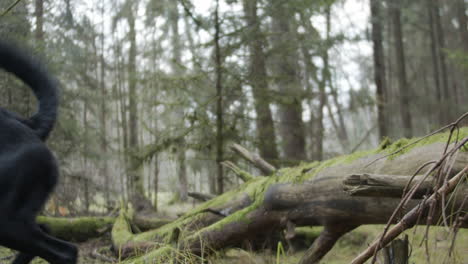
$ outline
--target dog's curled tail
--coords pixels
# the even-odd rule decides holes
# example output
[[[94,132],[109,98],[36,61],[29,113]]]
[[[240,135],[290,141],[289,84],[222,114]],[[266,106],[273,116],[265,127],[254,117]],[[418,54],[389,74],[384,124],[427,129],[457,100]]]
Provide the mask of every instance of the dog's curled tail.
[[[58,82],[48,74],[46,70],[39,62],[35,60],[25,52],[6,42],[0,41],[0,67],[16,76],[29,86],[33,91],[38,101],[38,111],[33,116],[26,120],[26,124],[43,140],[46,140],[54,126],[57,118],[58,101],[58,92],[57,90]]]

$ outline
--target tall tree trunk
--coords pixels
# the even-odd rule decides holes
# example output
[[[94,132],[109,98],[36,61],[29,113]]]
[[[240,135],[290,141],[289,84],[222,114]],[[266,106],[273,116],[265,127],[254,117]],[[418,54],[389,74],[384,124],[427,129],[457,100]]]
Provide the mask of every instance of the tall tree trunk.
[[[223,182],[224,178],[224,172],[221,163],[223,160],[223,147],[224,143],[223,126],[223,100],[222,77],[222,62],[220,46],[220,29],[219,6],[219,0],[216,0],[215,19],[215,54],[216,76],[216,93],[217,97],[216,114],[217,131],[216,140],[216,152],[217,174],[217,193],[221,195],[224,191],[224,186]]]
[[[436,28],[434,24],[434,15],[433,0],[427,0],[426,3],[428,10],[428,17],[430,38],[430,42],[432,62],[433,73],[435,89],[436,89],[436,99],[440,107],[442,107],[444,103],[443,102],[441,85],[440,74],[440,65],[438,53],[438,46]],[[442,125],[447,119],[446,115],[446,111],[438,111],[438,125]]]
[[[36,0],[35,3],[35,13],[36,23],[35,38],[39,40],[43,40],[43,15],[44,11],[43,6],[43,0]]]
[[[317,118],[317,138],[315,143],[317,144],[316,155],[315,160],[323,160],[323,150],[324,128],[324,108],[327,104],[326,85],[330,80],[329,56],[328,52],[329,46],[323,52],[322,56],[323,64],[322,75],[322,79],[319,83],[319,106]],[[331,20],[331,6],[327,6],[325,13],[326,19],[326,39],[328,42],[330,38]]]
[[[455,8],[456,8],[457,19],[459,26],[460,44],[461,48],[465,53],[465,57],[468,52],[468,18],[466,14],[467,8],[467,2],[464,0],[456,0]],[[464,107],[462,102],[468,100],[468,76],[466,76],[466,69],[462,66],[457,68],[458,74],[458,84],[460,87],[457,93],[452,97],[458,99],[457,106],[458,104],[460,112],[465,111]],[[464,124],[468,124],[467,120]]]
[[[383,47],[382,20],[383,18],[381,10],[381,1],[377,0],[370,0],[371,19],[372,27],[373,56],[374,64],[374,78],[376,86],[377,112],[379,138],[389,136],[386,117],[387,113],[387,89],[385,77],[386,76],[385,57]]]
[[[44,13],[44,4],[43,0],[35,0],[35,11],[34,15],[36,20],[35,23],[36,29],[35,27],[34,36],[35,40],[36,48],[39,53],[43,53],[44,43],[44,33],[43,29]],[[25,113],[29,115],[31,112],[31,94],[29,91],[25,91],[24,97],[26,109],[25,108]]]
[[[101,100],[100,119],[101,131],[100,136],[101,150],[103,158],[101,160],[101,175],[104,179],[104,184],[106,189],[105,194],[105,198],[107,205],[110,205],[110,182],[108,170],[108,159],[107,124],[108,113],[107,112],[107,93],[105,83],[105,64],[104,55],[101,53],[100,60],[100,80]],[[104,52],[104,47],[102,46],[102,51],[100,52]],[[103,40],[100,44],[103,45]]]
[[[267,74],[266,70],[265,57],[263,46],[265,45],[264,37],[260,29],[260,24],[257,13],[257,0],[243,0],[243,6],[246,20],[248,27],[248,32],[246,36],[249,47],[250,55],[250,66],[249,81],[251,85],[255,102],[255,110],[257,115],[256,124],[260,155],[267,160],[273,161],[278,159],[278,154],[276,142],[276,138],[273,121],[272,114],[270,107],[270,100],[271,100],[268,89]]]
[[[170,6],[169,17],[170,24],[172,31],[172,40],[171,38],[172,46],[172,70],[176,78],[183,73],[182,66],[182,57],[181,53],[182,49],[181,45],[179,29],[179,21],[178,2],[174,1]],[[178,143],[177,150],[177,162],[178,170],[177,168],[178,180],[178,198],[182,201],[187,201],[188,197],[188,185],[186,165],[186,149],[185,138],[181,138],[180,142]],[[177,126],[185,129],[184,111],[183,107],[178,107],[175,111]],[[178,100],[182,101],[181,94],[176,92],[175,97]]]
[[[120,169],[126,169],[128,165],[126,152],[127,150],[127,127],[125,106],[125,102],[123,89],[124,77],[121,60],[122,60],[122,56],[120,44],[117,43],[114,49],[115,57],[116,57],[114,66],[116,69],[116,85],[115,92],[116,90],[117,99],[115,103],[115,111],[117,114],[117,121],[118,125],[116,131],[117,129],[118,147],[118,158],[120,165]],[[126,174],[121,173],[119,179],[120,190],[123,197],[125,200],[128,196],[128,183],[126,180]],[[115,34],[113,35],[113,40],[116,44]]]
[[[306,80],[307,84],[306,88],[309,96],[308,102],[310,110],[310,116],[308,136],[310,138],[311,150],[310,156],[312,160],[323,160],[323,109],[324,105],[328,106],[324,87],[323,78],[319,80],[318,68],[314,65],[312,56],[307,43],[314,41],[320,38],[319,34],[310,21],[310,15],[305,12],[300,12],[302,26],[306,29],[306,33],[302,35],[305,39],[300,39],[301,50],[304,57],[305,68],[306,76],[310,77],[312,80],[308,79]],[[338,126],[330,110],[331,119],[334,126],[338,132]],[[314,95],[315,89],[312,87],[316,84],[318,92],[318,98]],[[317,108],[315,100],[319,99],[319,105]]]
[[[83,164],[82,162],[83,170],[84,173],[83,176],[84,178],[88,171],[88,157],[87,159],[89,149],[88,140],[89,136],[88,135],[88,127],[89,129],[88,120],[88,102],[86,98],[85,97],[83,104],[83,122],[84,132],[83,151]],[[89,192],[87,184],[84,187],[84,201],[85,211],[89,213],[90,201]],[[86,184],[86,180],[85,183]]]
[[[280,122],[279,127],[279,131],[281,135],[283,152],[286,158],[296,161],[304,160],[306,159],[304,126],[302,118],[302,98],[303,92],[298,75],[298,50],[294,40],[297,38],[294,20],[294,13],[290,3],[282,0],[271,0],[272,10],[271,16],[272,18],[273,40],[274,52],[272,68],[275,78],[275,83],[282,98],[278,98]]]
[[[448,79],[448,75],[446,59],[445,53],[444,48],[445,50],[445,35],[443,30],[441,21],[440,12],[439,1],[433,1],[432,5],[434,18],[434,23],[436,31],[437,36],[436,40],[438,41],[438,50],[437,48],[438,53],[440,66],[441,82],[443,94],[442,95],[444,100],[443,105],[447,107],[442,108],[443,112],[445,110],[449,119],[451,118],[450,112],[452,108],[447,106],[450,104],[450,96]],[[451,120],[444,120],[445,122],[449,122]]]
[[[136,33],[135,26],[134,7],[132,1],[126,2],[129,6],[128,14],[126,18],[128,23],[129,29],[128,37],[130,44],[128,55],[128,64],[127,68],[128,72],[128,85],[129,93],[128,97],[129,101],[129,118],[128,122],[129,128],[129,141],[128,143],[129,151],[126,153],[130,155],[127,175],[130,187],[130,200],[134,205],[137,211],[151,209],[148,208],[149,202],[144,195],[144,190],[143,177],[139,167],[139,163],[135,156],[135,152],[137,152],[139,147],[138,140],[138,104],[137,106],[138,95],[136,89],[137,83],[136,60],[137,53],[136,48]]]
[[[159,183],[159,160],[159,155],[157,154],[153,156],[154,167],[153,190],[154,191],[153,206],[155,211],[157,212],[158,210],[158,201]]]
[[[197,56],[195,55],[199,54],[191,31],[191,23],[190,25],[188,16],[184,16],[185,28],[185,36],[187,37],[189,50],[192,54],[192,59],[194,66],[194,71],[197,72],[203,72],[200,65],[197,60]],[[209,193],[214,194],[216,193],[216,180],[217,176],[216,173],[206,173],[203,175],[207,175],[208,179],[209,191]],[[208,119],[206,112],[201,112],[202,117],[200,118],[204,119]],[[210,165],[206,167],[207,171],[209,171],[213,168],[210,163]],[[202,181],[202,177],[200,177],[200,181]]]
[[[401,0],[395,0],[390,3],[390,13],[392,18],[393,24],[393,32],[395,43],[396,61],[399,85],[400,97],[400,111],[401,117],[403,124],[404,136],[408,138],[412,137],[413,133],[412,122],[410,112],[410,103],[409,103],[411,94],[410,92],[410,88],[407,81],[404,49],[403,40],[402,28],[401,23]]]
[[[105,50],[104,45],[104,21],[101,25],[100,44],[101,48],[99,57],[100,61],[100,90],[101,94],[100,107],[100,124],[101,128],[100,135],[100,141],[102,156],[100,167],[100,176],[104,178],[105,192],[105,198],[108,208],[110,208],[110,189],[111,191],[108,169],[108,160],[107,123],[108,113],[107,98],[106,81],[105,79],[106,75],[106,71],[104,55]],[[105,11],[104,5],[100,6],[101,11],[101,15],[104,15]]]

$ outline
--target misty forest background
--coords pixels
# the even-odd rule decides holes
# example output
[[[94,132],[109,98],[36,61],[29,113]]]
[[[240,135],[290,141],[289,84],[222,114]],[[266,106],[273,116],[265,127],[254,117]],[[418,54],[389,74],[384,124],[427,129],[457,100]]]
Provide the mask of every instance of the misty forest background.
[[[363,149],[375,147],[384,136],[393,139],[423,135],[453,121],[465,111],[468,100],[468,48],[467,3],[463,0],[398,0],[388,1],[366,0],[273,0],[269,1],[257,0],[75,0],[50,1],[44,0],[1,0],[0,35],[30,49],[32,54],[41,57],[61,83],[61,100],[60,119],[49,142],[60,162],[62,179],[46,210],[49,215],[102,214],[116,208],[121,197],[132,202],[139,209],[165,209],[169,202],[188,202],[188,192],[219,194],[239,184],[239,179],[219,163],[228,159],[253,174],[261,174],[229,150],[229,144],[238,143],[259,154],[269,162],[280,167],[295,165],[302,161],[321,160]],[[8,74],[0,73],[0,105],[26,116],[35,111],[35,100],[29,89]]]

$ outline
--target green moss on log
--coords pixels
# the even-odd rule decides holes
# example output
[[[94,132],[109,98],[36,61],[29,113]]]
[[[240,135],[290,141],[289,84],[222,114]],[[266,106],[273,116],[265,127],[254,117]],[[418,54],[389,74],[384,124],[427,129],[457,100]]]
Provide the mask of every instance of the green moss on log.
[[[78,242],[85,241],[91,238],[99,237],[106,231],[110,229],[114,223],[115,218],[109,217],[90,217],[68,218],[60,218],[40,216],[37,219],[38,223],[47,225],[50,228],[53,235],[62,239]]]
[[[348,164],[370,155],[376,155],[380,154],[380,156],[389,155],[405,146],[404,149],[390,156],[389,159],[408,152],[413,149],[421,146],[440,142],[444,143],[448,141],[449,132],[444,133],[440,133],[424,139],[419,138],[409,139],[402,139],[392,143],[386,139],[375,149],[364,151],[355,152],[349,155],[345,155],[321,162],[303,163],[297,166],[290,168],[284,168],[277,171],[271,177],[256,177],[233,189],[197,207],[175,221],[158,229],[136,235],[133,239],[135,241],[149,241],[154,240],[167,242],[174,229],[179,228],[197,220],[197,218],[206,216],[205,209],[221,207],[231,201],[239,199],[243,195],[247,194],[252,199],[253,203],[249,206],[234,213],[212,225],[204,228],[190,235],[190,237],[196,238],[202,232],[217,229],[221,229],[226,224],[238,221],[247,221],[246,215],[253,211],[263,204],[264,194],[268,187],[277,183],[287,183],[302,182],[311,179],[323,170],[330,167],[343,164]],[[454,134],[450,142],[454,142],[468,136],[468,128],[461,128],[458,135]],[[184,231],[182,228],[182,237],[184,237]],[[407,146],[409,144],[413,145]]]

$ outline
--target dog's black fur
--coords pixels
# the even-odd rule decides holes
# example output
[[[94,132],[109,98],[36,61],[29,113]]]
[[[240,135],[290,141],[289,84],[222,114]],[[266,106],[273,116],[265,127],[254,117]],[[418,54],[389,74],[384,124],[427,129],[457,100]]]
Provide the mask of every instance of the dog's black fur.
[[[12,112],[0,107],[0,245],[14,249],[20,252],[12,263],[17,264],[27,264],[37,255],[51,263],[64,264],[75,264],[77,260],[77,248],[70,243],[55,238],[49,235],[47,228],[36,223],[36,216],[43,207],[49,195],[53,190],[58,180],[58,168],[54,156],[44,143],[56,122],[58,104],[57,83],[38,62],[34,60],[24,52],[9,44],[0,41],[0,68],[16,76],[29,86],[33,91],[38,100],[39,105],[37,113],[30,118],[23,118]]]

